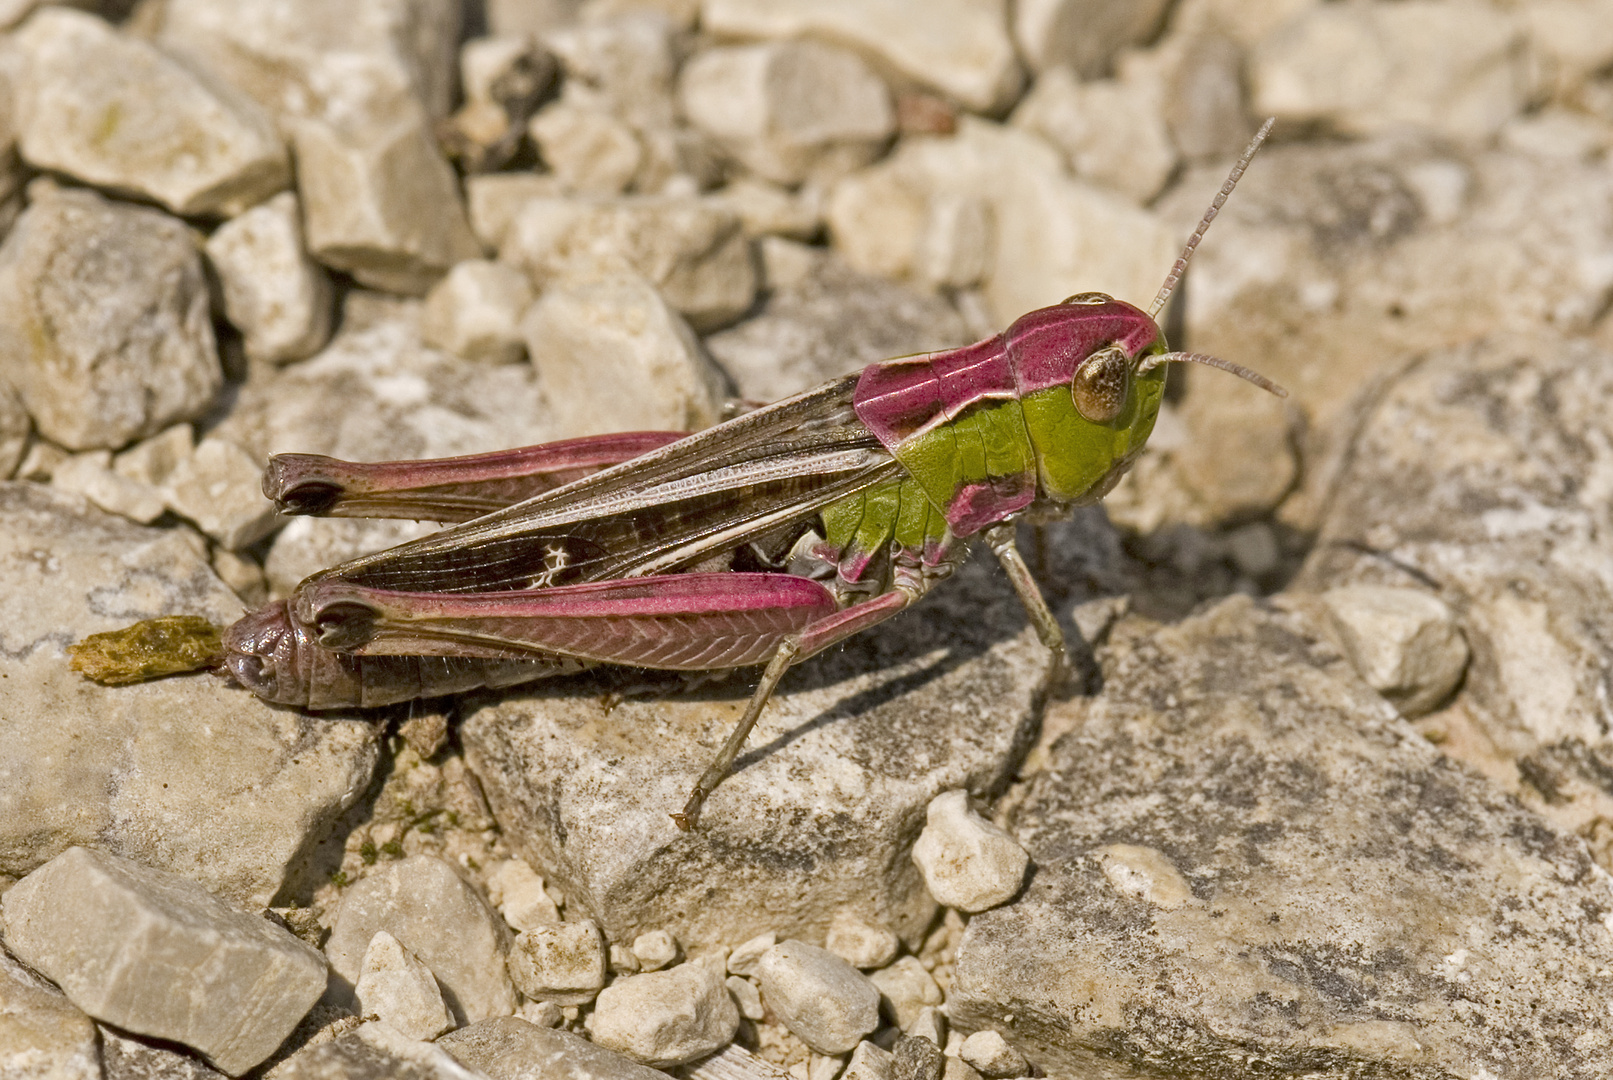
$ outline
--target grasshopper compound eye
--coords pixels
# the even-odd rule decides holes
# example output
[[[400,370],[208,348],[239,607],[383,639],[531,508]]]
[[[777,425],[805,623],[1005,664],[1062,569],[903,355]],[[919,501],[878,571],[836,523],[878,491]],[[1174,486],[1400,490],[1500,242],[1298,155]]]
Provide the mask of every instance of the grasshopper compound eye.
[[[1119,416],[1125,404],[1130,380],[1130,365],[1123,350],[1117,346],[1112,345],[1095,352],[1082,363],[1074,376],[1072,390],[1075,406],[1083,417],[1095,423],[1110,423]]]
[[[1062,301],[1062,305],[1098,305],[1114,302],[1112,297],[1107,294],[1099,292],[1083,292],[1071,296]]]

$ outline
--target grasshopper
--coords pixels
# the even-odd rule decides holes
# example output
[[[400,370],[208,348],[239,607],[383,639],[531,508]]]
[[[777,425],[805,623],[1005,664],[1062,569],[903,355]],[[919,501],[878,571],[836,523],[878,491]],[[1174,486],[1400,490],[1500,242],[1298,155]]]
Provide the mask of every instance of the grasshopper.
[[[363,465],[296,453],[272,459],[263,490],[286,513],[423,518],[460,523],[423,538],[322,571],[302,581],[292,596],[247,615],[224,633],[225,665],[236,681],[269,701],[316,709],[378,704],[537,679],[605,663],[676,671],[767,665],[746,711],[674,821],[691,829],[788,667],[909,607],[955,568],[977,534],[997,557],[1059,672],[1066,658],[1063,634],[1014,542],[1016,521],[1048,519],[1102,498],[1128,469],[1153,429],[1171,362],[1219,366],[1281,396],[1282,389],[1247,369],[1203,354],[1168,351],[1157,320],[1200,240],[1271,127],[1268,119],[1237,163],[1146,312],[1101,293],[1083,293],[1022,316],[1001,334],[962,348],[889,360],[694,434],[656,432],[601,436],[465,458]]]

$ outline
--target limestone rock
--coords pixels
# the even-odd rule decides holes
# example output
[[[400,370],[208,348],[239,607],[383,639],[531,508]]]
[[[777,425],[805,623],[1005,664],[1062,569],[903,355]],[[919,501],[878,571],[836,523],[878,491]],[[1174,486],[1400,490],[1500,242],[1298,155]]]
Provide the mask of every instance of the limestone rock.
[[[699,430],[721,419],[726,381],[689,326],[647,280],[631,273],[592,278],[569,278],[549,287],[520,323],[532,364],[558,411],[558,431],[569,438],[625,430]]]
[[[197,1049],[227,1073],[240,1074],[268,1057],[324,992],[326,966],[317,951],[265,920],[229,907],[192,881],[109,854],[75,846],[37,870],[3,895],[6,947],[61,986],[75,1004],[93,1016],[132,1031],[180,1042]]]
[[[193,1054],[180,1052],[170,1044],[157,1040],[147,1041],[105,1025],[96,1025],[100,1032],[103,1080],[219,1080],[227,1075]]]
[[[928,806],[926,825],[914,847],[913,856],[925,878],[929,890],[939,903],[973,914],[1005,902],[1021,889],[1029,858],[1010,834],[979,816],[968,805],[968,792],[956,789],[937,796]]]
[[[1298,583],[1317,590],[1368,585],[1431,590],[1457,615],[1472,653],[1456,714],[1445,727],[1448,751],[1510,784],[1519,773],[1543,812],[1565,826],[1591,829],[1608,811],[1613,794],[1597,763],[1607,752],[1602,685],[1610,651],[1608,584],[1595,568],[1602,564],[1607,506],[1595,482],[1609,437],[1606,418],[1592,403],[1613,384],[1613,355],[1590,343],[1543,334],[1503,335],[1431,354],[1391,383],[1365,413],[1314,552]]]
[[[469,223],[478,240],[489,250],[497,250],[502,246],[508,226],[527,202],[536,199],[556,199],[565,194],[559,180],[550,174],[512,172],[487,174],[467,177],[464,184]]]
[[[0,951],[0,1074],[25,1080],[102,1080],[101,1055],[94,1023],[56,988],[15,962],[9,955]]]
[[[899,0],[703,0],[700,23],[706,32],[729,37],[776,39],[814,36],[848,43],[908,79],[955,99],[974,111],[991,112],[1008,105],[1019,90],[1023,78],[1009,37],[1005,3],[952,0],[927,5],[922,18],[915,18],[911,6]]]
[[[28,448],[31,420],[17,393],[7,381],[0,379],[0,479],[9,478],[20,464]]]
[[[239,88],[272,113],[287,130],[303,118],[363,128],[422,113],[436,119],[447,115],[456,89],[455,66],[462,19],[461,6],[453,0],[360,0],[333,7],[320,0],[245,0],[222,7],[207,0],[177,0],[163,5],[156,42],[218,80]]]
[[[633,271],[647,279],[698,331],[708,332],[732,322],[752,305],[758,281],[749,243],[737,215],[714,200],[677,196],[638,196],[595,200],[529,200],[508,224],[499,251],[500,259],[526,270],[540,291],[565,277],[594,277]]]
[[[92,509],[81,498],[33,484],[11,483],[0,485],[0,599],[8,615],[0,637],[0,678],[6,688],[0,733],[0,874],[23,875],[75,845],[95,845],[199,881],[212,892],[247,906],[265,906],[283,889],[298,896],[311,848],[368,786],[377,755],[378,728],[350,715],[307,716],[269,706],[211,676],[195,675],[124,687],[99,687],[68,668],[65,644],[157,615],[196,614],[224,626],[241,614],[241,603],[220,583],[190,540],[181,531],[148,529]]]
[[[663,1074],[570,1031],[546,1029],[513,1017],[490,1019],[461,1029],[439,1040],[437,1044],[466,1066],[480,1070],[494,1080],[518,1080],[538,1076],[559,1080],[660,1080]]]
[[[369,1022],[332,1040],[306,1047],[281,1063],[274,1072],[276,1080],[483,1080],[483,1074],[460,1064],[443,1048],[402,1035],[384,1022]]]
[[[10,39],[26,59],[15,80],[20,154],[30,165],[68,175],[85,183],[154,201],[181,215],[236,214],[287,186],[292,178],[286,150],[269,117],[253,100],[227,86],[211,85],[145,42],[121,35],[95,16],[50,6],[37,13]]]
[[[516,986],[527,999],[552,1001],[561,1005],[581,1005],[592,1001],[606,983],[606,960],[605,945],[598,926],[589,918],[577,922],[540,925],[523,931],[516,937],[509,954],[510,973]]]
[[[111,451],[100,450],[74,455],[55,467],[51,475],[51,483],[58,489],[82,495],[98,507],[142,524],[151,524],[167,509],[161,493],[156,487],[126,478],[113,470]]]
[[[421,316],[421,335],[425,343],[471,360],[493,363],[508,363],[522,360],[525,350],[520,331],[520,319],[533,298],[531,287],[522,273],[504,264],[481,260],[467,260],[456,265],[428,294]]]
[[[419,118],[410,118],[387,126],[360,130],[345,129],[310,120],[297,123],[294,140],[299,188],[309,251],[321,263],[352,274],[359,282],[381,290],[421,295],[456,263],[481,255],[480,246],[469,228],[453,171]]]
[[[1080,82],[1070,68],[1060,66],[1043,73],[1014,111],[1012,125],[1038,133],[1064,153],[1074,174],[1123,194],[1139,205],[1145,205],[1158,195],[1177,167],[1179,156],[1164,114],[1164,87],[1161,79],[1141,77]]]
[[[1013,819],[1039,870],[1018,901],[972,918],[959,949],[948,1011],[962,1029],[994,1028],[1053,1074],[1123,1068],[1240,1072],[1255,1053],[1274,1071],[1413,1070],[1463,1075],[1501,1068],[1523,1075],[1564,1076],[1602,1072],[1613,1051],[1613,1022],[1593,1006],[1611,946],[1600,922],[1611,893],[1583,846],[1414,735],[1304,618],[1237,596],[1172,627],[1124,627],[1107,648],[1103,692],[1080,709],[1082,721],[1058,742]],[[1574,1043],[1560,1040],[1554,1016],[1576,1016]],[[1504,1065],[1496,1056],[1495,1031],[1510,1032]]]
[[[405,1037],[430,1041],[454,1026],[431,970],[385,930],[378,930],[364,953],[362,968],[355,987],[355,994],[361,1015],[374,1015]]]
[[[834,174],[867,164],[895,131],[895,116],[888,88],[853,52],[810,41],[784,41],[759,45],[712,48],[698,53],[681,71],[678,96],[685,116],[754,173],[779,184],[797,184],[821,170]]]
[[[853,912],[845,911],[836,915],[827,931],[825,945],[830,952],[856,967],[864,970],[884,967],[895,959],[900,943],[895,934],[887,927],[869,925]]]
[[[306,358],[324,345],[330,336],[333,314],[333,293],[328,274],[307,256],[296,195],[287,191],[237,216],[216,230],[206,243],[206,254],[221,280],[226,318],[242,333],[244,349],[249,359],[279,364]]]
[[[518,932],[560,922],[560,915],[555,901],[547,895],[541,878],[521,859],[511,859],[498,866],[488,877],[489,898],[499,910],[508,925]]]
[[[993,319],[1002,327],[1025,312],[1081,291],[1099,291],[1141,303],[1154,294],[1176,255],[1178,241],[1158,218],[1116,195],[1070,178],[1054,149],[1029,132],[965,116],[953,138],[922,137],[906,140],[887,161],[842,180],[832,192],[827,218],[835,245],[853,266],[866,272],[913,277],[938,284],[967,285],[970,270],[980,279]],[[958,230],[982,227],[990,226],[977,243],[982,255],[965,256]],[[971,204],[983,208],[982,225],[972,227],[958,210]]]
[[[894,1080],[895,1070],[895,1059],[891,1053],[872,1042],[864,1040],[852,1052],[845,1069],[841,1076],[841,1080]]]
[[[1428,712],[1448,698],[1462,680],[1470,653],[1449,607],[1433,595],[1413,588],[1371,585],[1354,585],[1330,589],[1324,596],[1348,657],[1366,682],[1394,703],[1404,717],[1415,718]]]
[[[597,1043],[647,1065],[668,1067],[708,1057],[731,1041],[739,1025],[739,1013],[716,966],[702,962],[691,962],[663,971],[627,976],[600,992],[593,1016],[592,1038]]]
[[[531,119],[528,130],[542,157],[564,190],[598,196],[619,195],[627,189],[638,172],[644,158],[644,149],[633,129],[606,110],[581,106],[562,100],[547,106]]]
[[[916,957],[906,956],[887,967],[871,973],[869,977],[881,995],[882,1006],[889,1017],[902,1030],[912,1026],[924,1009],[941,1005],[945,998],[935,980]]]
[[[666,930],[655,930],[638,935],[632,943],[632,952],[642,971],[648,972],[662,969],[672,964],[679,958],[680,950],[676,939]]]
[[[243,550],[273,531],[283,521],[269,502],[262,497],[262,464],[235,443],[211,435],[196,445],[194,452],[179,462],[163,483],[165,502],[228,550]]]
[[[234,409],[212,434],[236,443],[264,461],[272,453],[291,451],[327,454],[348,460],[373,461],[433,458],[492,451],[543,442],[558,437],[550,421],[550,409],[533,372],[524,365],[480,365],[425,347],[418,332],[419,304],[352,292],[346,300],[343,330],[325,350],[306,361],[275,371],[254,371],[240,390]],[[341,528],[355,523],[320,521],[313,525]]]
[[[1022,0],[1013,7],[1013,36],[1031,69],[1041,75],[1062,67],[1090,79],[1109,73],[1116,53],[1126,46],[1143,43],[1155,35],[1170,4],[1165,0],[1150,0],[1116,5],[1097,0]]]
[[[871,982],[846,961],[824,949],[787,939],[765,953],[758,964],[758,975],[766,1004],[790,1031],[819,1054],[847,1053],[879,1025],[879,992]]]
[[[989,1029],[973,1033],[965,1039],[958,1056],[985,1077],[995,1080],[1024,1076],[1029,1074],[1029,1066],[1024,1056],[1007,1042],[1000,1033]]]
[[[808,260],[800,279],[787,283],[775,282],[762,305],[750,318],[704,339],[708,349],[735,381],[742,398],[773,402],[890,357],[969,344],[972,335],[963,317],[943,298],[848,267],[842,259],[808,248]]]
[[[376,867],[344,893],[325,950],[341,991],[350,997],[361,972],[365,953],[377,930],[385,930],[431,969],[456,1025],[514,1013],[517,999],[505,967],[506,929],[477,893],[443,861],[423,854]]]
[[[210,406],[222,380],[209,313],[208,291],[195,244],[185,224],[159,211],[111,202],[87,190],[62,190],[38,181],[30,189],[34,200],[0,246],[0,375],[11,381],[42,434],[70,449],[115,448],[156,433],[176,421],[198,417]]]
[[[1379,134],[1397,125],[1415,126],[1458,139],[1481,140],[1495,134],[1508,119],[1522,111],[1530,91],[1523,27],[1510,12],[1467,0],[1422,0],[1407,5],[1316,5],[1293,19],[1255,48],[1250,63],[1255,112],[1295,122],[1324,123],[1356,136]]]
[[[916,610],[792,671],[764,713],[735,771],[708,800],[697,831],[679,833],[670,818],[744,706],[744,683],[709,701],[675,695],[651,702],[628,699],[605,711],[597,684],[543,686],[474,709],[459,730],[466,754],[511,845],[565,891],[569,911],[589,914],[617,942],[654,928],[670,930],[690,953],[769,931],[819,941],[836,913],[848,908],[916,943],[935,910],[907,856],[928,799],[950,787],[994,791],[1026,743],[1047,669],[1048,654],[1023,626],[1017,602],[990,567],[966,565]]]

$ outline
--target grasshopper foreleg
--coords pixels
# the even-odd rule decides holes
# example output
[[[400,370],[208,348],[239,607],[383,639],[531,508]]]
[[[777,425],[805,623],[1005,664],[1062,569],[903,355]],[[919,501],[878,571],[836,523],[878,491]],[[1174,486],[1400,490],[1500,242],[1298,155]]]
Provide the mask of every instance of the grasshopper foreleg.
[[[992,527],[984,533],[985,540],[1007,575],[1039,638],[1052,654],[1053,665],[1049,685],[1055,688],[1061,686],[1068,673],[1068,651],[1062,629],[1046,603],[1035,579],[1015,544],[1015,526],[1009,522]]]

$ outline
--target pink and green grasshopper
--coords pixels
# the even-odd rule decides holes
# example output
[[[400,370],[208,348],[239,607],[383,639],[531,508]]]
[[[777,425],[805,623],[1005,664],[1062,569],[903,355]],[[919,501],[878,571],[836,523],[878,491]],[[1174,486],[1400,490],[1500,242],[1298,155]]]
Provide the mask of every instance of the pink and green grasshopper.
[[[468,458],[360,465],[312,455],[280,455],[267,468],[264,491],[287,513],[425,518],[461,524],[310,576],[288,598],[245,616],[225,633],[226,667],[238,682],[270,701],[317,709],[376,704],[527,681],[603,663],[672,670],[705,670],[767,665],[741,721],[674,820],[691,828],[788,667],[904,610],[957,567],[971,538],[980,536],[999,560],[1039,635],[1062,668],[1064,637],[1014,542],[1016,521],[1047,519],[1106,495],[1137,456],[1155,424],[1169,362],[1197,362],[1227,369],[1279,395],[1284,391],[1250,371],[1201,354],[1168,351],[1157,320],[1196,246],[1270,128],[1269,120],[1237,163],[1147,312],[1100,293],[1084,293],[1020,317],[1004,332],[968,347],[889,360],[698,433],[638,433],[587,438]]]

